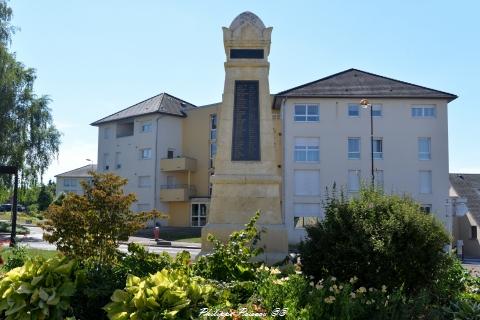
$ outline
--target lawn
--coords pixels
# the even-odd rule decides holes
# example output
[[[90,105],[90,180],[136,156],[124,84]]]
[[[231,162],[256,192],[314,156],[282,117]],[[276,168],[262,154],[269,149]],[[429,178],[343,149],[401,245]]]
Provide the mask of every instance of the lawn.
[[[11,224],[10,222],[0,221],[0,232],[10,233],[11,231]],[[18,234],[28,234],[29,232],[29,230],[25,227],[17,224],[17,226],[16,230]]]
[[[37,256],[42,256],[46,258],[50,258],[54,256],[60,252],[57,251],[36,249],[26,248],[26,253],[27,251],[28,256],[32,257]],[[9,247],[5,247],[2,249],[0,249],[0,254],[5,262],[8,258],[11,254],[11,250],[13,250]]]
[[[20,213],[17,213],[17,223],[21,223],[25,224],[27,220],[28,221],[31,221],[31,223],[36,224],[43,220],[40,220],[36,217],[32,215],[27,214],[22,212],[18,212]],[[0,220],[11,221],[11,212],[0,212]]]

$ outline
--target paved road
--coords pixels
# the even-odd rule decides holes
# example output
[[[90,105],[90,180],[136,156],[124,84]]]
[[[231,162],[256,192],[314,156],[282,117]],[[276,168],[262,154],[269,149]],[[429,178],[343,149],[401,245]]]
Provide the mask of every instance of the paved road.
[[[23,236],[18,236],[19,244],[25,245],[31,248],[39,249],[44,250],[56,250],[56,246],[47,242],[43,240],[43,231],[40,227],[32,226],[25,226],[30,230],[30,234]],[[148,240],[141,243],[146,247],[148,251],[156,253],[166,252],[174,257],[178,253],[184,251],[189,251],[193,259],[197,256],[200,251],[200,248],[188,248],[166,247],[155,246],[153,241],[148,241]],[[121,244],[119,249],[123,252],[127,252],[127,244]]]

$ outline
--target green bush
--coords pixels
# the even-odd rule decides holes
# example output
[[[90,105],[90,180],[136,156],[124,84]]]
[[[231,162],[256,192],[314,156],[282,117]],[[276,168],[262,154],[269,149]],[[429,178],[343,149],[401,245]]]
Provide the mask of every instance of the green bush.
[[[23,266],[28,257],[26,249],[24,246],[19,246],[19,245],[11,249],[11,253],[8,257],[7,261],[3,267],[6,271],[9,271],[15,268]]]
[[[385,284],[390,288],[402,288],[410,294],[434,285],[448,256],[443,251],[444,246],[449,243],[449,237],[441,223],[432,216],[421,212],[418,204],[408,198],[384,194],[376,190],[364,189],[357,198],[347,200],[343,195],[337,196],[334,191],[326,200],[325,207],[326,218],[314,226],[307,227],[308,238],[299,246],[305,273],[318,280],[332,273],[344,282],[354,276],[358,277],[361,283],[369,287],[380,287]]]
[[[103,308],[106,304],[110,302],[110,297],[116,289],[120,289],[124,287],[127,276],[124,269],[119,267],[118,265],[100,264],[92,262],[83,262],[82,269],[78,271],[78,276],[79,280],[77,286],[77,290],[71,301],[76,301],[72,306],[73,312],[77,320],[84,320],[97,319],[95,320],[107,319],[107,315]]]
[[[70,304],[71,298],[75,292],[76,284],[75,268],[76,264],[75,260],[68,260],[67,258],[58,256],[47,260],[41,257],[37,257],[26,262],[22,267],[16,268],[8,272],[0,281],[0,311],[7,320],[12,319],[62,319],[71,314],[71,309]]]
[[[128,246],[128,254],[124,254],[119,261],[119,267],[122,268],[125,274],[133,274],[139,277],[143,277],[148,275],[153,274],[166,268],[178,269],[187,267],[191,258],[189,252],[184,251],[177,254],[176,258],[172,258],[167,252],[163,252],[160,254],[150,253],[142,246],[131,242]]]
[[[213,245],[213,252],[199,258],[194,266],[194,273],[208,279],[223,281],[247,281],[255,279],[255,272],[260,263],[253,263],[252,259],[262,252],[262,248],[254,248],[260,238],[260,234],[255,227],[255,223],[259,218],[260,214],[258,211],[255,216],[245,225],[246,228],[240,231],[233,232],[230,236],[228,241],[224,243],[211,234],[208,235],[208,239]]]
[[[207,284],[205,279],[198,277],[190,277],[182,271],[164,269],[156,274],[150,275],[144,278],[140,278],[132,275],[128,276],[125,290],[116,290],[111,297],[112,302],[105,306],[109,318],[118,320],[129,319],[140,319],[144,320],[155,319],[190,319],[198,314],[201,308],[208,306],[216,301],[215,288],[211,285]]]

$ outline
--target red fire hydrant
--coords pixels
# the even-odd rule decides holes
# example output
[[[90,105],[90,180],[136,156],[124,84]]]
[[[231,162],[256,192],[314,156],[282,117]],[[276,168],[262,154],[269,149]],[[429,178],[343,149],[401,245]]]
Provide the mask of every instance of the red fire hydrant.
[[[154,230],[154,237],[155,241],[158,241],[159,239],[160,232],[159,227],[155,227]]]

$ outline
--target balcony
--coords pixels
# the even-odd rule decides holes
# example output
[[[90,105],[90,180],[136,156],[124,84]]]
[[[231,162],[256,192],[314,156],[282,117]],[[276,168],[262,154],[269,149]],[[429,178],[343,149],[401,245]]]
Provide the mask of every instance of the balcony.
[[[160,201],[165,202],[176,202],[176,201],[180,202],[189,201],[190,197],[195,196],[195,189],[193,186],[185,185],[161,185],[160,190]]]
[[[161,171],[165,172],[180,171],[189,171],[194,172],[196,169],[196,159],[191,158],[182,156],[182,157],[171,158],[167,158],[161,159],[160,163],[160,167]]]

